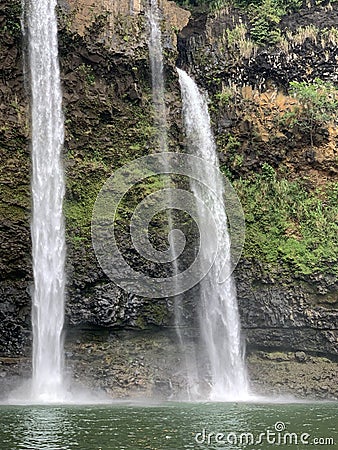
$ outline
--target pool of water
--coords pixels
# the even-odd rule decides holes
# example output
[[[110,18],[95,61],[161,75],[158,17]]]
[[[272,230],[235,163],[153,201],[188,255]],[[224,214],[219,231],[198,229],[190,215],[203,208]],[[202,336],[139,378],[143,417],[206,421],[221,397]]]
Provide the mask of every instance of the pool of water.
[[[6,450],[64,450],[136,450],[147,449],[151,450],[218,449],[243,449],[252,450],[280,448],[304,449],[309,448],[338,449],[337,419],[338,403],[328,403],[257,404],[241,403],[168,403],[162,404],[122,403],[109,405],[63,406],[16,406],[4,405],[0,406],[1,427],[0,432],[0,450]]]

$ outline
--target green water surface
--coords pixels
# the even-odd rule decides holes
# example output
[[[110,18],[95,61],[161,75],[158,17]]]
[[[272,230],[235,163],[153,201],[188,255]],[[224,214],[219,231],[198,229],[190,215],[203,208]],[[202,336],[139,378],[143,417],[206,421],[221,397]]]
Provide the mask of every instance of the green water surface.
[[[0,406],[0,450],[71,450],[75,449],[86,450],[175,450],[194,449],[198,450],[225,449],[243,449],[252,450],[280,448],[297,449],[338,449],[337,415],[338,411],[338,403],[251,404],[203,403],[167,403],[158,405],[134,404],[123,404],[83,406]]]

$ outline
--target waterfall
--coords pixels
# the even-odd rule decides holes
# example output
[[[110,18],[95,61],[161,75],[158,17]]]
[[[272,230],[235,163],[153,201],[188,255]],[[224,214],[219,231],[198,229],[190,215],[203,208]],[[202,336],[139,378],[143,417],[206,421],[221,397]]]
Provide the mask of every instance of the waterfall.
[[[164,70],[161,25],[161,14],[157,0],[150,0],[147,14],[150,31],[149,36],[149,51],[152,80],[152,92],[155,115],[155,123],[157,131],[158,150],[164,152],[168,152],[168,130],[167,115],[165,103]],[[176,332],[179,340],[181,351],[183,355],[187,379],[187,390],[189,398],[193,397],[196,384],[195,373],[196,375],[195,358],[193,354],[189,354],[186,350],[188,343],[182,332],[182,328],[185,327],[184,319],[182,314],[183,308],[182,295],[176,295],[173,299],[174,304],[175,326]],[[171,235],[169,235],[169,242],[170,246],[173,271],[174,276],[179,273],[179,267],[174,242]],[[169,230],[173,230],[173,218],[170,208],[167,213],[168,226]],[[166,179],[165,188],[170,188],[170,180]],[[172,199],[169,193],[167,203],[172,205]],[[176,291],[180,292],[180,287],[176,281]]]
[[[165,101],[164,74],[162,42],[162,36],[160,24],[161,24],[161,16],[157,0],[150,0],[150,6],[147,13],[150,31],[149,42],[148,44],[151,69],[152,83],[152,94],[155,113],[155,122],[157,130],[158,145],[161,152],[166,152],[168,148],[168,141],[167,130],[168,126],[167,122]]]
[[[32,399],[39,401],[60,401],[64,397],[63,374],[63,346],[62,335],[64,316],[65,275],[64,271],[65,257],[65,234],[62,208],[65,188],[61,157],[64,138],[64,130],[62,110],[62,100],[58,56],[57,21],[55,11],[57,0],[27,0],[27,19],[31,98],[32,156],[32,216],[31,227],[34,285],[32,312],[33,342],[33,358]]]
[[[168,127],[165,100],[164,71],[162,41],[161,24],[161,14],[159,9],[157,0],[150,0],[150,2],[147,14],[150,32],[148,41],[152,81],[152,97],[155,115],[155,124],[157,132],[157,141],[158,151],[165,153],[168,151],[168,135],[167,131]],[[169,241],[171,252],[171,258],[173,265],[173,270],[174,274],[178,274],[177,256],[176,258],[174,242],[169,237]],[[169,230],[173,229],[173,221],[171,211],[168,209],[167,216]],[[170,180],[166,178],[166,188],[170,188]],[[168,203],[171,204],[171,197],[168,193]],[[167,169],[169,166],[169,160],[168,162]]]
[[[219,257],[209,274],[200,284],[200,323],[201,333],[210,365],[211,388],[210,399],[238,399],[246,396],[248,389],[243,353],[240,337],[240,326],[237,306],[235,285],[233,279],[229,278],[225,283],[218,285],[217,281],[219,272],[224,264],[224,258]],[[205,102],[193,81],[184,72],[179,71],[182,93],[184,114],[187,133],[194,154],[217,166],[216,150],[210,127],[210,120]],[[159,151],[164,152],[168,151],[168,141],[163,68],[163,54],[161,40],[161,17],[157,0],[150,0],[147,15],[150,29],[149,48],[152,78],[152,90]],[[198,394],[198,385],[203,384],[203,380],[207,375],[204,369],[198,370],[194,349],[187,350],[189,343],[182,332],[182,327],[186,326],[182,313],[183,309],[182,295],[177,295],[174,299],[176,329],[182,352],[184,356],[187,375],[187,389],[189,398],[196,398]],[[224,209],[221,211],[215,210],[215,205],[213,210],[218,227],[224,229],[220,245],[222,256],[226,254],[227,262],[230,266],[230,242],[227,230],[227,221]],[[208,180],[208,185],[221,195],[223,187],[221,179]],[[192,182],[191,187],[194,194],[205,200],[206,194],[197,183]],[[173,269],[174,274],[178,273],[179,269],[176,256],[174,243],[169,239],[172,251]],[[169,210],[168,215],[169,230],[173,228],[172,216]],[[204,260],[208,260],[208,249],[204,248],[203,253]],[[209,174],[203,174],[207,180]]]
[[[209,364],[208,372],[202,367],[199,376],[201,385],[204,377],[209,379],[211,386],[209,396],[210,400],[222,401],[246,399],[248,395],[248,384],[244,356],[244,351],[241,341],[240,322],[237,304],[235,281],[230,275],[224,283],[218,283],[220,273],[226,264],[228,274],[231,274],[231,266],[230,237],[228,232],[225,208],[221,208],[209,191],[216,193],[218,198],[222,198],[224,190],[221,175],[217,177],[205,171],[199,177],[204,179],[208,189],[191,179],[190,184],[194,195],[208,205],[213,215],[218,230],[220,230],[217,256],[211,269],[204,279],[200,283],[199,315],[201,336]],[[218,167],[218,161],[215,142],[212,134],[209,115],[206,100],[200,92],[194,81],[183,71],[178,69],[183,107],[183,118],[189,146],[189,152],[201,158]],[[201,247],[202,260],[207,261],[210,257],[208,245]],[[203,218],[202,213],[197,206],[201,226],[203,226]],[[215,239],[214,235],[209,239]]]

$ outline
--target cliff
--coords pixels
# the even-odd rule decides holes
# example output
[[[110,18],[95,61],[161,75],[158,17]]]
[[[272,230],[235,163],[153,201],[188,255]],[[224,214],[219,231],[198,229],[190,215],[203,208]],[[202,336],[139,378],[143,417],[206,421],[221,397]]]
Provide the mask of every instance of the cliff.
[[[144,12],[130,7],[129,0],[117,3],[101,2],[96,8],[89,8],[88,2],[60,2],[58,13],[60,26],[59,48],[63,87],[66,132],[64,161],[67,184],[67,196],[65,204],[68,247],[68,319],[71,324],[87,323],[107,326],[143,323],[142,315],[146,316],[146,322],[160,323],[164,308],[143,299],[132,299],[110,282],[98,266],[91,244],[90,225],[93,204],[103,183],[121,163],[149,153],[154,144],[151,105],[151,81],[147,41],[148,37]],[[23,70],[25,65],[20,24],[21,2],[2,2],[2,99],[1,117],[2,151],[2,247],[1,263],[2,267],[1,340],[2,352],[8,355],[20,354],[25,343],[29,342],[31,292],[32,282],[29,227],[30,207],[30,171],[28,91],[25,87]],[[176,36],[173,27],[186,25],[190,13],[180,9],[172,2],[163,2],[167,19],[164,33],[168,58],[168,103],[173,105],[171,125],[172,145],[176,147],[179,93],[173,70],[177,52],[174,43]]]
[[[272,361],[266,356],[270,352],[305,352],[306,358],[327,357],[334,361],[338,351],[337,326],[337,191],[337,144],[336,117],[310,131],[299,122],[291,127],[288,115],[297,102],[290,94],[290,81],[313,83],[316,78],[337,83],[336,63],[338,56],[334,30],[338,23],[338,8],[334,3],[331,11],[319,6],[286,16],[279,25],[285,39],[273,47],[261,46],[250,40],[250,27],[244,14],[235,8],[192,16],[173,2],[163,1],[166,102],[169,113],[169,146],[173,152],[183,148],[180,95],[175,67],[176,62],[194,75],[198,83],[209,93],[210,105],[222,169],[231,180],[242,201],[247,223],[247,235],[244,253],[235,273],[243,328],[252,358],[260,358],[253,367]],[[117,336],[120,330],[141,330],[152,344],[159,332],[167,335],[161,345],[174,353],[173,306],[171,299],[154,300],[127,294],[107,279],[97,262],[91,245],[90,224],[93,204],[100,189],[113,171],[125,163],[152,152],[154,147],[154,133],[146,21],[143,2],[122,0],[114,2],[83,0],[61,0],[59,4],[59,47],[63,89],[66,132],[64,155],[67,189],[65,212],[67,227],[67,329],[70,340],[81,353],[87,345],[99,354],[103,348],[116,349],[101,336]],[[1,0],[0,86],[1,218],[0,356],[10,358],[30,354],[30,310],[32,282],[29,227],[30,207],[29,92],[25,82],[25,47],[20,28],[21,2]],[[130,246],[124,230],[128,217],[127,213],[121,227],[122,243],[131,259],[140,264]],[[193,292],[186,295],[186,315],[192,318],[194,314]],[[317,26],[312,34],[299,37],[300,28],[310,24]],[[96,345],[91,333],[99,334],[105,343]],[[138,346],[140,352],[146,352],[147,344],[143,341]],[[70,343],[69,360],[74,359],[74,348]],[[168,372],[180,362],[176,360],[166,368]],[[146,265],[143,269],[150,273],[154,268]],[[286,353],[290,361],[294,361],[293,353]],[[148,365],[144,377],[149,376],[151,370]],[[77,342],[77,334],[85,337]]]
[[[330,8],[319,6],[284,16],[279,25],[281,38],[274,46],[258,45],[252,38],[252,25],[242,10],[231,7],[209,14],[202,14],[192,18],[179,35],[178,47],[180,51],[179,64],[192,72],[199,82],[209,93],[220,158],[226,173],[232,180],[240,196],[246,215],[246,243],[243,256],[236,273],[239,300],[249,347],[262,348],[304,350],[310,352],[337,355],[337,228],[335,200],[337,185],[337,117],[335,113],[314,129],[312,138],[309,128],[302,125],[300,116],[296,125],[286,119],[298,108],[297,99],[289,94],[292,83],[305,82],[309,87],[318,80],[337,83],[336,63],[338,55],[334,36],[338,22],[338,9],[335,4]],[[322,211],[317,216],[312,209],[317,207]]]

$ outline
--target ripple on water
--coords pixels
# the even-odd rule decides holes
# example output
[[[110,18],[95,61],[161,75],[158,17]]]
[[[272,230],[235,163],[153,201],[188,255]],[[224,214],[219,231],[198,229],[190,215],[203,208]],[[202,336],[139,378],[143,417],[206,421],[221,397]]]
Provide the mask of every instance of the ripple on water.
[[[196,444],[196,433],[222,433],[226,435],[238,436],[242,433],[251,432],[255,436],[268,430],[274,432],[276,423],[282,423],[285,427],[285,432],[296,433],[307,433],[314,437],[333,437],[337,443],[336,419],[338,411],[338,403],[255,404],[205,403],[168,403],[160,405],[135,405],[127,404],[79,406],[72,405],[64,406],[0,406],[0,410],[2,426],[0,430],[0,440],[5,450],[72,450],[76,449],[87,450],[157,450],[179,450],[200,449],[205,450],[226,448],[230,450],[249,448],[238,444],[216,445],[213,441]]]

